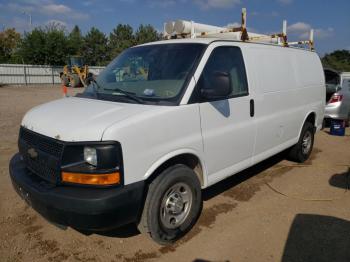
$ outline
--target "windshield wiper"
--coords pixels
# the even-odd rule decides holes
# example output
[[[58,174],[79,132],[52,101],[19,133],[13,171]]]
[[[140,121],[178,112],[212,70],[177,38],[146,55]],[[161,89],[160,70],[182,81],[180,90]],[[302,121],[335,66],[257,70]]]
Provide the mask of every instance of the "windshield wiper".
[[[141,104],[144,104],[144,101],[143,100],[132,93],[119,88],[114,88],[112,89],[104,89],[107,90],[114,91],[118,93],[120,93],[129,98]],[[113,93],[111,94],[113,95],[117,95],[119,94]]]
[[[131,99],[139,103],[140,104],[144,104],[144,102],[143,100],[132,93],[118,88],[108,89],[107,88],[103,90],[109,90],[118,92]],[[102,89],[102,88],[96,80],[92,78],[93,85],[93,89],[96,95],[98,95],[97,89]],[[113,94],[111,95],[116,95],[114,94]]]

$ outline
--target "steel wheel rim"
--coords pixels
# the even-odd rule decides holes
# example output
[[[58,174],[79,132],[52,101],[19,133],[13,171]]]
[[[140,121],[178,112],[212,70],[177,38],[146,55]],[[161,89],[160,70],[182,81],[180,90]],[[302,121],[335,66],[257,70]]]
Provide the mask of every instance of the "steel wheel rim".
[[[312,140],[312,135],[310,131],[307,131],[304,135],[302,142],[302,153],[306,155],[308,154],[311,148]]]
[[[170,229],[174,229],[182,225],[188,216],[192,207],[193,197],[192,191],[188,185],[184,183],[176,183],[169,188],[164,195],[161,203],[160,212],[160,218],[162,223],[164,227]]]

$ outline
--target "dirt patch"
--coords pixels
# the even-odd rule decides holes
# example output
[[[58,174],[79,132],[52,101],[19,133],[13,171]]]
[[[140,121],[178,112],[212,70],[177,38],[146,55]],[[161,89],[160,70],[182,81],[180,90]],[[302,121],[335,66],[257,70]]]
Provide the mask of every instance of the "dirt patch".
[[[247,201],[251,199],[255,194],[257,192],[260,190],[260,184],[255,182],[247,181],[249,182],[243,183],[242,183],[229,190],[224,192],[223,195],[224,196],[232,198],[235,200],[240,201]]]
[[[36,232],[43,228],[42,226],[38,225],[34,226],[30,226],[23,230],[24,233],[26,234],[30,233],[28,234]]]
[[[126,257],[123,255],[116,255],[116,256],[118,260],[122,260],[125,262],[138,262],[145,261],[150,259],[154,259],[159,257],[159,254],[156,252],[143,252],[142,250],[138,250],[134,255],[130,257]]]
[[[277,164],[272,168],[264,171],[249,179],[244,181],[237,185],[225,191],[222,195],[233,199],[240,202],[249,201],[257,192],[261,190],[261,186],[266,183],[270,182],[275,178],[281,176],[289,171],[295,167],[290,166],[286,166],[279,164]]]
[[[69,257],[69,255],[65,254],[62,252],[59,253],[59,254],[49,257],[48,260],[52,262],[59,262],[67,260]]]
[[[213,225],[216,220],[217,216],[221,214],[227,213],[233,210],[237,205],[236,203],[220,203],[208,208],[204,209],[199,219],[193,229],[182,238],[172,245],[162,247],[159,249],[160,253],[165,254],[167,253],[176,251],[177,248],[190,240],[200,233],[203,229],[204,228],[209,228]]]
[[[90,261],[92,262],[97,261],[97,260],[96,256],[88,256],[82,252],[78,251],[77,252],[73,252],[72,254],[75,260],[78,261]]]
[[[301,164],[299,165],[311,165],[315,159],[316,159],[318,154],[322,152],[323,151],[319,149],[315,147],[314,147],[310,156],[308,160]]]
[[[26,213],[20,215],[15,217],[13,222],[19,225],[21,225],[27,227],[31,226],[36,220],[38,218],[35,216],[26,214]]]
[[[205,227],[209,228],[213,225],[216,220],[217,216],[221,214],[227,213],[233,210],[237,205],[236,203],[220,203],[222,204],[217,204],[203,211],[202,215],[201,215],[197,224],[197,225],[201,227]]]
[[[59,243],[55,240],[44,240],[43,238],[43,234],[42,232],[38,232],[32,235],[32,239],[35,240],[34,244],[32,248],[37,249],[40,251],[41,255],[45,255],[55,253],[53,252],[59,251],[58,244]]]

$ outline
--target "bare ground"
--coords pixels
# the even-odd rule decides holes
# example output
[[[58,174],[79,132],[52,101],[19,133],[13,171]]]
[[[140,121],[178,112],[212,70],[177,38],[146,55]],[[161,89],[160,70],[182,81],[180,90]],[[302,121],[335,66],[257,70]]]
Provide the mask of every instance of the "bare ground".
[[[146,236],[140,235],[134,227],[130,226],[102,234],[85,235],[72,229],[62,230],[49,223],[29,207],[20,199],[12,188],[8,172],[8,164],[11,157],[17,150],[18,131],[21,119],[26,111],[36,105],[61,97],[60,87],[42,86],[34,87],[0,87],[0,261],[193,261],[350,261],[350,192],[347,191],[350,172],[350,132],[344,137],[329,136],[327,130],[317,133],[313,155],[307,163],[300,165],[284,160],[283,155],[279,155],[219,183],[203,192],[205,201],[202,214],[197,224],[189,234],[172,246],[162,247],[149,240]]]

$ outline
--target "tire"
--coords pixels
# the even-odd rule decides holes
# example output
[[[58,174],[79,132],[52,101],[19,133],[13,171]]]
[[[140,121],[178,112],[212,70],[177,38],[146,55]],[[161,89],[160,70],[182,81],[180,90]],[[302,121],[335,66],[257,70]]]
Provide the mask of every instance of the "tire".
[[[62,85],[67,87],[69,84],[69,80],[67,76],[62,74],[61,77],[61,83]]]
[[[70,77],[70,86],[73,88],[79,87],[81,84],[81,82],[79,76],[76,74],[72,74]]]
[[[148,193],[146,198],[144,207],[138,227],[139,231],[150,236],[156,243],[163,245],[169,244],[174,242],[186,234],[195,224],[201,212],[202,208],[201,185],[194,171],[186,166],[181,164],[177,164],[163,171],[159,176],[155,178],[149,186]]]
[[[301,163],[305,162],[309,157],[312,151],[314,142],[314,128],[313,124],[309,122],[305,122],[301,132],[300,137],[298,143],[291,148],[289,152],[289,159],[296,162]]]

